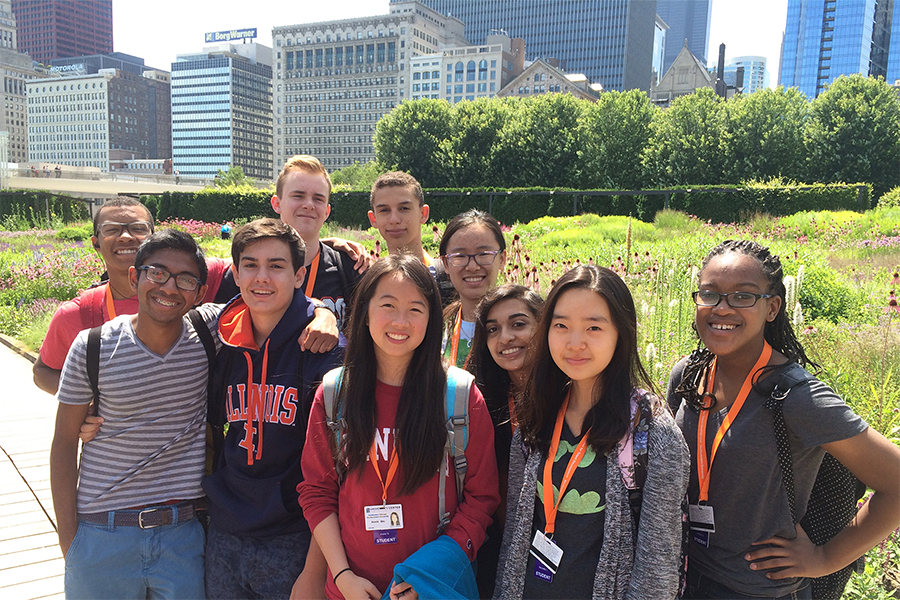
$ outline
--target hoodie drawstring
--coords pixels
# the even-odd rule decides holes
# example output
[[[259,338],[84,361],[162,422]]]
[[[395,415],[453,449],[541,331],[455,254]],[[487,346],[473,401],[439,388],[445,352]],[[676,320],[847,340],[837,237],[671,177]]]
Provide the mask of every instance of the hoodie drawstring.
[[[245,426],[248,441],[247,448],[247,464],[251,466],[254,462],[253,447],[252,441],[255,430],[253,420],[255,413],[258,424],[258,439],[255,460],[262,459],[263,433],[263,426],[268,396],[268,391],[266,383],[267,375],[268,352],[269,340],[267,339],[264,348],[259,393],[254,394],[253,377],[253,364],[249,352],[244,352],[248,370],[247,394],[248,398],[248,416]]]

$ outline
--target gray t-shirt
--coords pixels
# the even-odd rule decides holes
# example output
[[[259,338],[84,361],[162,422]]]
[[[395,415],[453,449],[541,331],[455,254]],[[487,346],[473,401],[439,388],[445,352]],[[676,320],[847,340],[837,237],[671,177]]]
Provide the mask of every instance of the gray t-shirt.
[[[716,533],[710,534],[708,549],[692,540],[689,555],[692,568],[742,594],[769,597],[786,595],[802,587],[803,579],[769,580],[763,571],[753,571],[744,556],[753,543],[775,536],[793,539],[796,534],[781,473],[771,411],[765,405],[768,395],[779,379],[779,371],[762,381],[751,391],[740,412],[721,442],[710,473],[709,504],[714,511]],[[864,431],[869,426],[847,406],[828,386],[813,378],[808,384],[795,387],[784,401],[783,410],[793,459],[796,517],[802,519],[824,452],[820,445],[850,438]],[[691,453],[691,472],[688,492],[690,503],[696,504],[699,493],[696,456],[697,445],[698,411],[681,404],[675,420],[682,431]],[[728,412],[727,408],[710,414],[706,434],[706,450],[709,457],[716,432]],[[674,367],[669,383],[668,398],[671,406],[675,386],[680,382],[686,358]]]
[[[96,438],[83,446],[76,509],[81,513],[93,513],[200,497],[204,494],[200,486],[205,464],[205,432],[208,371],[208,360],[203,344],[186,315],[183,320],[183,335],[163,357],[154,353],[137,338],[129,315],[123,315],[104,324],[102,329],[99,368],[100,414],[105,420]],[[88,331],[82,331],[73,343],[63,367],[57,399],[64,404],[81,405],[91,403],[92,395],[86,371],[86,347]],[[210,329],[218,349],[220,343],[215,328],[221,305],[205,304],[198,309]]]

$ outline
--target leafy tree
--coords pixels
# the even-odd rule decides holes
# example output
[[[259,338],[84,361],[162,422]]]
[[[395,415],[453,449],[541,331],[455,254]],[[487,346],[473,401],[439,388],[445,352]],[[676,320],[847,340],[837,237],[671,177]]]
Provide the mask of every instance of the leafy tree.
[[[799,90],[780,86],[776,89],[764,89],[748,95],[738,95],[724,104],[727,119],[729,167],[726,171],[729,181],[735,183],[745,180],[766,180],[778,176],[794,180],[806,180],[805,150],[803,132],[809,118],[810,109],[808,101]]]
[[[498,185],[494,178],[492,163],[492,153],[500,134],[515,109],[511,101],[500,99],[480,99],[473,102],[463,102],[453,106],[449,136],[440,142],[436,158],[446,177],[446,185],[454,187],[474,187]]]
[[[447,139],[450,133],[451,107],[446,101],[433,99],[424,99],[413,101],[405,101],[378,121],[374,138],[374,146],[379,166],[385,170],[400,170],[412,174],[426,187],[439,187],[448,185],[447,178],[441,165],[435,160],[441,141]]]
[[[642,162],[651,183],[659,186],[717,184],[727,181],[725,174],[727,162],[727,133],[724,103],[711,88],[703,88],[692,94],[676,98],[668,109],[655,112],[650,127],[650,142],[642,154]]]
[[[241,166],[229,166],[227,170],[219,169],[214,181],[214,187],[219,188],[227,188],[231,189],[246,188],[255,188],[255,180],[245,175]]]
[[[867,182],[873,184],[876,195],[885,192],[900,183],[900,105],[892,89],[884,80],[855,75],[838,77],[811,105],[812,118],[806,129],[806,140],[810,177],[821,182]]]
[[[649,142],[651,121],[656,110],[650,103],[647,95],[638,89],[622,93],[613,91],[602,94],[598,102],[588,105],[579,124],[583,147],[578,151],[581,167],[581,171],[578,183],[583,188],[633,189],[642,187],[644,181],[641,164],[641,154]]]
[[[371,161],[361,165],[357,160],[351,165],[331,173],[331,177],[333,185],[346,185],[355,190],[369,190],[375,181],[384,171],[377,162]]]
[[[491,156],[494,185],[516,187],[534,186],[559,187],[575,187],[579,166],[578,151],[581,147],[579,122],[584,113],[587,102],[579,100],[568,94],[543,94],[534,97],[522,99],[510,104],[515,107],[498,136]]]

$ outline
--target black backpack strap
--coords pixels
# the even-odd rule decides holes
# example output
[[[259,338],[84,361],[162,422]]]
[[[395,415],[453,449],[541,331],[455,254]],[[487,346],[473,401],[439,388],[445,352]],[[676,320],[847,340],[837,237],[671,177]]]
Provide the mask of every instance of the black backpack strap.
[[[207,355],[209,366],[209,376],[211,380],[216,357],[216,350],[213,338],[208,326],[198,310],[194,308],[188,312],[189,318],[203,345]]]
[[[93,394],[91,414],[96,417],[99,412],[99,366],[100,356],[101,326],[91,328],[88,335],[86,353],[86,367],[89,383]]]

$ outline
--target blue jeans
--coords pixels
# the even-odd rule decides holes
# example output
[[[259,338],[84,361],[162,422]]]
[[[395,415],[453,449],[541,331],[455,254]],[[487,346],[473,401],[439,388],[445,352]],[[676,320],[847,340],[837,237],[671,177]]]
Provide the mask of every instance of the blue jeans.
[[[204,582],[204,533],[199,520],[195,519],[148,529],[129,526],[114,526],[111,519],[107,525],[80,522],[74,539],[66,555],[64,583],[67,600],[82,599],[199,599],[205,597]]]
[[[213,599],[226,598],[230,599],[289,598],[294,582],[303,570],[311,538],[309,531],[264,538],[239,537],[223,531],[211,525],[209,529],[206,568],[206,583],[207,597]]]
[[[694,569],[688,569],[688,583],[685,598],[697,600],[751,600],[768,597],[747,595],[736,592],[724,585],[701,574]],[[792,600],[812,600],[812,587],[807,579],[805,587],[786,595],[777,597]]]

